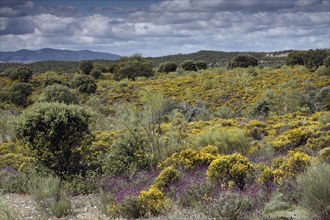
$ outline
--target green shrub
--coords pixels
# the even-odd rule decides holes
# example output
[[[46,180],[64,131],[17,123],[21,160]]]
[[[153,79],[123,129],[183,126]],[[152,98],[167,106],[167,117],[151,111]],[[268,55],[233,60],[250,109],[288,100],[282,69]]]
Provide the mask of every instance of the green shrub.
[[[0,170],[0,189],[7,193],[17,193],[21,194],[28,193],[29,185],[31,177],[34,174],[28,171],[20,172],[8,172],[8,170]]]
[[[70,214],[72,211],[71,201],[66,197],[65,193],[61,187],[61,179],[52,176],[44,177],[39,177],[37,176],[31,180],[29,191],[30,194],[33,199],[44,212],[51,215],[54,215],[59,218]]]
[[[29,103],[28,97],[32,94],[32,85],[29,83],[16,83],[12,85],[8,92],[8,98],[13,104],[24,107],[28,105]]]
[[[315,219],[327,219],[330,215],[330,189],[329,185],[330,181],[330,164],[325,164],[319,163],[321,164],[315,164],[308,168],[305,173],[301,174],[297,179],[298,185],[298,190],[301,194],[300,204],[304,207],[309,211],[311,215],[315,215]]]
[[[301,51],[296,51],[289,53],[286,59],[286,65],[291,66],[300,65],[304,65],[304,59],[305,53]]]
[[[68,174],[70,175],[79,172],[86,161],[84,160],[89,151],[90,144],[93,137],[90,132],[89,128],[89,124],[91,121],[91,117],[90,113],[81,107],[73,105],[68,105],[61,103],[37,103],[22,113],[18,119],[16,127],[16,136],[21,140],[25,141],[36,161],[40,164],[53,171],[58,175],[62,177]]]
[[[245,157],[239,154],[231,154],[233,155],[218,156],[218,158],[212,161],[206,173],[208,181],[212,183],[224,184],[228,187],[230,181],[233,181],[236,186],[243,191],[247,179],[252,176],[254,169],[253,165],[249,162],[248,158]]]
[[[169,73],[170,72],[175,72],[177,68],[177,64],[173,62],[165,62],[167,63],[163,63],[159,65],[158,70],[161,72]]]
[[[323,149],[318,152],[318,158],[321,162],[325,162],[330,164],[330,147],[327,147]]]
[[[182,64],[181,62],[181,66],[184,70],[189,71],[197,71],[197,68],[195,62],[192,60],[188,60],[184,61]]]
[[[77,104],[79,103],[79,99],[78,95],[74,92],[73,92],[66,86],[58,84],[55,84],[48,86],[44,89],[40,99],[40,101],[45,102],[56,102],[68,104]]]
[[[330,86],[326,86],[326,87],[321,88],[319,92],[316,94],[315,99],[317,107],[317,110],[323,110],[327,111],[330,110]]]
[[[104,173],[110,175],[127,174],[138,169],[149,169],[152,163],[150,155],[150,149],[148,145],[144,136],[138,132],[134,133],[131,133],[121,139],[117,139],[111,147],[111,151],[106,156],[103,160],[102,167]]]
[[[324,63],[323,61],[324,66],[328,68],[329,71],[330,67],[330,56],[326,56],[328,57],[324,60]]]
[[[97,69],[94,69],[92,70],[90,75],[95,79],[97,80],[98,79],[102,78],[103,75],[102,74],[101,70]]]
[[[254,56],[248,55],[239,55],[233,59],[229,64],[229,68],[235,68],[239,67],[246,68],[250,66],[254,66],[253,67],[258,65],[258,60]]]
[[[143,207],[139,202],[137,197],[128,197],[124,199],[124,201],[119,205],[118,210],[119,214],[120,212],[120,216],[129,219],[138,219],[144,216],[145,211]]]
[[[222,195],[217,202],[212,204],[212,205],[205,208],[205,211],[207,215],[213,219],[223,219],[230,220],[245,219],[249,219],[249,214],[252,210],[253,205],[251,199],[245,196],[239,195],[234,193],[230,193],[226,195]]]
[[[321,65],[323,66],[319,66],[315,72],[317,75],[322,76],[329,76],[330,74],[330,67],[328,67]]]
[[[130,79],[135,80],[136,77],[150,77],[154,75],[154,72],[152,66],[149,62],[143,60],[142,57],[138,58],[139,57],[134,57],[132,58],[127,58],[127,60],[124,59],[119,62],[116,67],[113,74],[114,74],[114,79],[119,80],[126,78]]]
[[[195,64],[198,70],[207,69],[207,63],[203,61],[196,61]]]
[[[85,61],[81,61],[79,65],[79,71],[80,71],[85,74],[88,75],[90,74],[94,67],[93,63],[92,61],[84,60]]]
[[[79,92],[89,94],[95,93],[97,88],[97,85],[95,81],[91,76],[85,75],[79,75],[75,77],[72,82],[72,86],[78,90]]]
[[[197,146],[203,147],[209,145],[217,146],[218,148],[218,152],[221,154],[228,154],[237,152],[240,153],[246,153],[250,147],[249,144],[249,138],[247,134],[245,133],[243,129],[237,128],[223,128],[225,127],[215,130],[210,130],[202,134],[198,137],[196,142]]]
[[[31,78],[33,74],[32,70],[28,68],[24,67],[20,67],[20,68],[11,71],[9,77],[12,80],[18,80],[22,82],[28,82]]]

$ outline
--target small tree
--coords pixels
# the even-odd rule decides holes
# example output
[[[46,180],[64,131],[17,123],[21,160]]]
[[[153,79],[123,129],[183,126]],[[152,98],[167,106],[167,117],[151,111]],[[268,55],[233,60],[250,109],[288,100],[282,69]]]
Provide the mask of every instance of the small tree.
[[[120,80],[126,78],[132,79],[133,80],[137,77],[150,77],[154,75],[154,72],[151,64],[145,61],[141,60],[124,60],[124,61],[118,64],[117,68],[114,72],[114,77],[116,80]]]
[[[230,69],[231,68],[235,68],[239,67],[244,68],[251,66],[253,66],[253,67],[258,65],[258,60],[254,56],[248,55],[239,55],[233,59],[229,64]]]
[[[182,64],[181,62],[181,66],[184,70],[189,71],[197,71],[197,68],[195,62],[192,60],[188,60],[184,61]]]
[[[90,74],[94,67],[93,62],[91,61],[83,60],[85,61],[81,61],[79,65],[79,71],[80,71],[85,74],[88,75]]]
[[[54,85],[47,86],[44,90],[42,95],[40,99],[40,101],[47,102],[58,102],[68,104],[77,104],[79,103],[79,99],[77,94],[73,92],[66,86],[58,84],[52,84]]]
[[[177,64],[173,62],[168,62],[160,64],[160,66],[158,68],[159,71],[167,73],[171,72],[175,72],[177,68]]]
[[[19,116],[15,130],[17,138],[26,142],[37,162],[49,169],[53,171],[58,175],[62,177],[79,172],[84,164],[84,157],[88,152],[88,147],[91,142],[92,138],[89,128],[89,124],[91,121],[91,114],[81,107],[74,105],[67,105],[63,103],[37,103],[25,111]]]
[[[9,78],[12,80],[18,80],[22,82],[28,82],[31,78],[33,74],[32,70],[28,68],[24,67],[22,67],[15,70],[12,70],[9,75]]]
[[[304,63],[306,67],[311,69],[313,68],[317,69],[319,66],[323,65],[324,60],[326,59],[329,53],[328,51],[324,50],[309,50],[305,53],[304,62]]]
[[[195,63],[198,70],[207,69],[207,63],[203,61],[196,61]]]
[[[286,65],[291,66],[300,65],[304,65],[304,56],[305,56],[304,52],[300,51],[294,51],[296,52],[289,53],[286,59]]]
[[[97,89],[97,85],[95,81],[91,76],[84,75],[80,75],[75,77],[72,83],[72,86],[77,89],[78,89],[79,92],[89,94],[95,93],[96,89]]]
[[[32,85],[29,83],[16,83],[12,85],[12,86],[9,90],[8,95],[8,99],[14,104],[19,106],[23,106],[23,107],[27,106],[29,102],[28,102],[27,98],[32,94]]]

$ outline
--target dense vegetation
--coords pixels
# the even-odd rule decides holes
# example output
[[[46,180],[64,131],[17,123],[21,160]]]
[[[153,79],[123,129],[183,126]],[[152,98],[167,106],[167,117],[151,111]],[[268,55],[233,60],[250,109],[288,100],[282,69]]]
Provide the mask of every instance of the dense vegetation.
[[[330,75],[328,51],[321,51],[321,55],[312,60],[300,62],[296,53],[289,54],[286,61],[288,65],[273,67],[260,66],[260,57],[253,53],[248,56],[234,53],[229,63],[252,61],[253,65],[230,65],[225,67],[211,67],[209,60],[203,59],[165,60],[156,64],[138,55],[123,58],[114,63],[81,62],[74,71],[52,71],[38,72],[25,69],[8,69],[1,72],[0,105],[0,190],[4,192],[29,193],[45,213],[59,217],[72,213],[71,195],[93,193],[99,195],[98,208],[110,218],[138,218],[160,216],[172,219],[326,219],[330,215],[329,204],[330,193],[329,180],[330,164]],[[11,217],[11,207],[0,202],[0,218]],[[317,50],[308,53],[315,55]],[[298,60],[295,66],[292,60]]]

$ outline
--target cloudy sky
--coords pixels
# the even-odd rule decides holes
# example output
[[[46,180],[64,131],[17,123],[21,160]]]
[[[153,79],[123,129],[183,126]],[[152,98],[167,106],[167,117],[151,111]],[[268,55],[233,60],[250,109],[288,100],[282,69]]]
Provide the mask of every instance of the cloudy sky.
[[[50,48],[79,50],[86,49],[113,53],[121,55],[130,55],[134,53],[141,53],[145,56],[158,56],[162,55],[194,52],[202,50],[241,51],[274,51],[292,49],[330,48],[330,7],[329,0],[82,0],[63,1],[59,0],[0,0],[0,51],[13,51],[21,49],[33,49]]]

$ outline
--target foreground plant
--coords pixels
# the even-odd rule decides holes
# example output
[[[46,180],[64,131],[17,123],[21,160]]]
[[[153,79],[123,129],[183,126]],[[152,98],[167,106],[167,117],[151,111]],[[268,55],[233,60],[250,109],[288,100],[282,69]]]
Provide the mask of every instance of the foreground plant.
[[[32,197],[36,202],[42,211],[50,215],[53,215],[57,217],[61,217],[69,215],[72,211],[71,200],[67,196],[61,186],[61,180],[57,177],[50,176],[46,177],[36,177],[32,179],[29,192]]]

